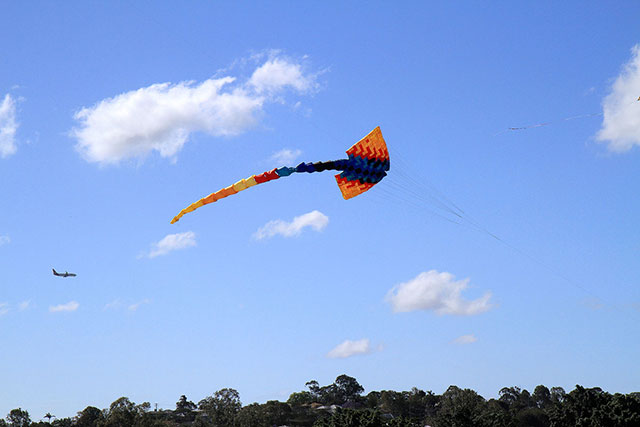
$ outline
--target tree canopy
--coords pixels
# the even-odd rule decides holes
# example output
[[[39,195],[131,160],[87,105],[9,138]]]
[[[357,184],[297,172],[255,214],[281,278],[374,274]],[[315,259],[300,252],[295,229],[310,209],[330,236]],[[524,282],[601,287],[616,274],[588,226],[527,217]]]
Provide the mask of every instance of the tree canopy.
[[[313,379],[304,384],[307,389],[292,393],[286,402],[271,400],[264,403],[253,403],[243,406],[238,391],[231,388],[223,388],[200,400],[197,405],[182,394],[178,399],[175,409],[152,409],[148,401],[137,405],[126,397],[119,397],[105,410],[89,405],[74,417],[58,419],[48,411],[43,417],[46,421],[33,422],[28,411],[18,408],[11,410],[5,419],[0,419],[0,427],[188,427],[269,427],[278,426],[321,427],[422,427],[426,425],[436,427],[581,427],[593,426],[614,427],[640,426],[640,393],[610,394],[597,387],[587,388],[577,385],[569,394],[561,387],[536,386],[533,393],[515,386],[500,388],[498,398],[487,400],[473,390],[452,385],[441,395],[414,387],[408,391],[380,390],[363,395],[364,389],[355,378],[342,374],[331,384],[322,386]]]

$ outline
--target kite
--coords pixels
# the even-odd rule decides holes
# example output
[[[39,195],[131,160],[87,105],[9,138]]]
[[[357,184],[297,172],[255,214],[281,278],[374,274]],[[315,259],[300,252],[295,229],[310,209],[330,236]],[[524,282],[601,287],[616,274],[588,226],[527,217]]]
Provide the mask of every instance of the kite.
[[[599,116],[603,115],[603,113],[590,113],[592,114],[587,114],[569,117],[548,122],[541,123],[530,125],[518,127],[510,127],[503,131],[497,133],[494,136],[507,131],[515,131],[524,130],[546,126],[557,123],[561,122],[570,121],[577,119]]]
[[[77,275],[74,273],[69,273],[65,271],[64,273],[60,273],[58,272],[54,269],[52,269],[53,273],[53,275],[60,277],[74,277]]]
[[[246,179],[241,180],[232,185],[215,192],[201,199],[184,209],[171,220],[171,224],[177,222],[184,214],[189,213],[202,206],[216,201],[258,184],[260,184],[293,174],[305,172],[310,173],[331,170],[342,171],[335,178],[345,200],[352,198],[370,189],[384,178],[390,168],[390,162],[388,150],[380,128],[376,128],[346,151],[348,158],[332,161],[309,163],[301,163],[295,167],[286,167],[276,168],[258,175],[253,175]]]
[[[517,131],[524,130],[546,126],[557,123],[567,121],[584,118],[601,116],[605,114],[602,112],[596,113],[586,114],[559,119],[554,121],[535,124],[525,126],[517,127],[510,127],[493,135],[495,136],[504,132],[511,131]],[[639,96],[638,99],[629,105],[634,104],[640,100]]]

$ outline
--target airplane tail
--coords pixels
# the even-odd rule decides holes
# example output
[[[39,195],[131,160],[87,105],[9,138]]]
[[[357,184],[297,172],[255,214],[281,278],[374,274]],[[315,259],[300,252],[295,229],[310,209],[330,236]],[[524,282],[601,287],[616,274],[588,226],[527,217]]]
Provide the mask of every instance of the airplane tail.
[[[52,268],[53,273],[54,275],[58,275],[60,273],[56,272],[56,270]]]

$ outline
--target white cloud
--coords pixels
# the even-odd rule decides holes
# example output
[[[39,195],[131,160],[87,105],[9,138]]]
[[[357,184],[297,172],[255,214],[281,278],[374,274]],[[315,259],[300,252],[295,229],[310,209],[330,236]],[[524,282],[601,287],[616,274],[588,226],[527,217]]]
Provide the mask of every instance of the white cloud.
[[[103,164],[115,164],[127,159],[144,157],[155,150],[163,157],[174,159],[193,132],[205,132],[214,136],[228,136],[240,134],[256,124],[265,104],[276,100],[275,96],[290,88],[302,93],[309,91],[316,77],[303,74],[300,64],[281,58],[272,58],[256,69],[250,79],[243,83],[234,77],[211,78],[200,83],[188,82],[155,84],[102,100],[92,107],[83,108],[73,116],[80,123],[71,133],[77,140],[76,148],[87,161]]]
[[[291,87],[301,93],[308,92],[316,87],[315,77],[311,75],[305,75],[302,69],[302,65],[297,63],[293,63],[286,59],[276,57],[269,60],[254,71],[249,81],[249,85],[253,86],[257,93],[270,92],[272,93],[281,91],[284,87]]]
[[[31,302],[30,300],[26,300],[22,302],[18,305],[19,311],[23,311],[29,308]]]
[[[103,310],[119,310],[125,308],[125,304],[118,298],[109,303],[105,304]],[[146,298],[138,302],[126,306],[127,311],[136,311],[143,305],[148,304],[152,301]]]
[[[10,240],[9,236],[0,235],[0,246],[10,243],[11,240]]]
[[[79,305],[76,301],[71,301],[65,304],[61,304],[54,306],[50,306],[49,308],[49,312],[70,312],[75,311],[78,309]]]
[[[5,158],[15,153],[17,149],[16,145],[15,136],[18,126],[16,119],[16,104],[14,99],[7,93],[0,105],[0,157]]]
[[[329,222],[329,218],[321,212],[316,210],[294,218],[292,222],[288,222],[281,220],[274,220],[269,222],[259,229],[253,236],[258,240],[272,237],[276,235],[281,235],[285,237],[292,237],[299,236],[305,227],[310,227],[319,232],[325,228]]]
[[[365,338],[358,340],[357,341],[346,340],[340,344],[330,351],[327,355],[328,358],[345,358],[357,355],[364,354],[368,354],[372,352],[372,350],[369,339]]]
[[[298,157],[302,154],[302,151],[298,149],[294,150],[288,149],[283,149],[273,154],[270,158],[270,162],[278,166],[289,165],[293,164]]]
[[[7,314],[9,311],[9,307],[8,303],[0,303],[0,316]]]
[[[441,315],[449,314],[456,315],[474,315],[487,311],[492,307],[489,301],[492,293],[488,292],[478,299],[469,301],[462,298],[461,294],[468,286],[469,279],[455,281],[453,274],[432,270],[421,273],[416,277],[408,282],[397,285],[388,292],[386,299],[392,306],[394,312],[409,312],[419,310],[432,310]]]
[[[165,255],[172,251],[186,248],[196,246],[195,232],[190,231],[181,233],[171,234],[166,236],[158,242],[153,244],[151,250],[148,255],[149,258],[153,258],[161,255]]]
[[[470,335],[463,335],[457,338],[453,341],[453,343],[462,345],[469,344],[473,343],[477,341],[477,338],[472,334],[468,334]]]
[[[145,299],[143,300],[133,304],[129,305],[128,310],[131,311],[135,311],[142,305],[151,303],[149,299]]]
[[[631,49],[632,56],[612,85],[610,93],[603,100],[603,124],[597,135],[599,141],[606,142],[609,150],[615,152],[623,152],[640,145],[640,103],[637,99],[640,95],[640,45],[636,45]]]

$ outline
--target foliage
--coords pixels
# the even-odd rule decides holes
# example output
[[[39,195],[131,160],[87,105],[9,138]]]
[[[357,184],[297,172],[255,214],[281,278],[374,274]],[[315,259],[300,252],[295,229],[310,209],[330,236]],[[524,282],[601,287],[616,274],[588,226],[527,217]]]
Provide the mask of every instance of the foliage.
[[[314,427],[380,427],[384,426],[383,422],[378,411],[368,409],[366,410],[358,410],[346,409],[344,410],[339,410],[328,418],[320,419],[314,424]]]
[[[364,389],[354,378],[344,374],[337,377],[334,383],[326,386],[320,387],[318,382],[314,379],[304,384],[309,388],[309,392],[302,392],[306,394],[294,396],[292,394],[289,398],[300,399],[308,399],[312,402],[316,402],[325,405],[337,404],[341,405],[348,402],[357,403],[362,403],[361,395]]]
[[[308,391],[303,391],[299,392],[295,392],[290,395],[287,403],[292,406],[296,406],[313,403],[314,401],[312,393]]]
[[[337,411],[329,417],[317,420],[313,427],[404,427],[421,427],[421,423],[402,417],[391,417],[382,415],[378,410],[365,409],[365,410],[342,409]]]
[[[565,395],[561,405],[556,405],[550,414],[551,426],[555,427],[574,426],[578,427],[595,426],[618,426],[623,427],[640,425],[640,399],[633,395],[610,394],[597,387],[593,388],[584,388],[577,385],[573,391]]]
[[[230,388],[224,388],[203,399],[196,405],[183,395],[177,400],[175,410],[152,410],[148,401],[137,405],[126,397],[117,398],[106,410],[88,406],[73,418],[57,418],[50,413],[45,414],[46,421],[32,422],[28,412],[19,408],[11,410],[4,420],[0,418],[0,427],[261,427],[285,426],[306,427],[422,427],[426,425],[437,427],[624,427],[640,426],[640,393],[610,394],[599,388],[585,388],[579,385],[568,394],[560,387],[547,388],[543,385],[536,386],[533,393],[515,386],[502,388],[497,399],[486,400],[471,389],[462,389],[452,384],[441,396],[415,387],[408,391],[395,391],[391,390],[373,391],[363,397],[364,388],[352,376],[340,375],[334,383],[324,386],[313,380],[305,384],[308,390],[292,393],[286,403],[272,400],[262,404],[252,403],[243,407],[238,392]]]
[[[14,427],[30,427],[31,421],[28,411],[18,408],[10,411],[10,413],[6,416],[9,426]]]
[[[185,395],[182,395],[176,404],[176,408],[174,412],[174,420],[181,424],[190,423],[194,421],[196,417],[195,411],[197,407],[195,403],[188,401]]]
[[[289,404],[276,401],[269,401],[262,405],[255,403],[243,407],[237,414],[235,418],[235,425],[239,427],[267,427],[285,425],[291,417],[292,410]]]
[[[202,400],[198,404],[198,409],[203,412],[208,417],[200,417],[200,424],[207,425],[223,427],[232,425],[235,417],[242,407],[238,392],[234,389],[230,388],[225,388],[215,392],[213,396],[209,396]]]
[[[475,426],[475,419],[478,414],[482,413],[486,403],[484,399],[474,391],[469,389],[461,389],[456,386],[452,385],[442,395],[440,401],[440,408],[436,416],[436,425],[439,427],[471,427]]]
[[[97,427],[99,421],[102,419],[103,415],[101,410],[95,407],[91,406],[87,406],[84,410],[78,413],[75,424],[78,427]]]

